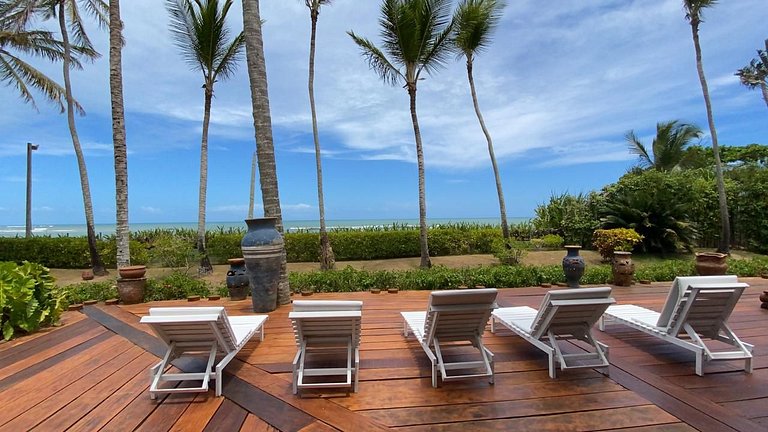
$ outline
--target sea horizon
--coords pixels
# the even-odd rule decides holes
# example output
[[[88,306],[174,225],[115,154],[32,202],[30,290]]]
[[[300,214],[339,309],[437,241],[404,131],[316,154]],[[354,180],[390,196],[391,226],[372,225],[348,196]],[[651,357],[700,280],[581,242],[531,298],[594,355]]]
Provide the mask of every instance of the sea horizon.
[[[358,229],[376,227],[392,226],[392,224],[418,226],[419,219],[395,218],[384,218],[380,219],[329,219],[325,221],[328,231],[337,228]],[[63,236],[78,237],[86,235],[86,224],[32,224],[32,236]],[[130,232],[158,229],[197,229],[197,222],[159,222],[155,223],[130,223]],[[453,223],[467,223],[500,225],[500,218],[495,217],[487,218],[427,218],[430,226]],[[283,220],[286,232],[309,231],[319,231],[319,220]],[[15,224],[0,225],[0,237],[23,237],[25,233],[25,225]],[[246,228],[245,221],[218,221],[206,223],[206,230],[211,230],[235,228]],[[97,235],[115,235],[116,224],[95,224],[94,229]],[[531,221],[532,217],[512,217],[507,220],[511,224]]]

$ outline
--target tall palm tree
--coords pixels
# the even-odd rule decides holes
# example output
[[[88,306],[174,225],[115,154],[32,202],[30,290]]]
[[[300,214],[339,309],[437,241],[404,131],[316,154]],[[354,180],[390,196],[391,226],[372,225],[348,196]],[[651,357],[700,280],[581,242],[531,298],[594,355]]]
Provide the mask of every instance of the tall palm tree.
[[[255,185],[256,168],[257,160],[257,156],[256,152],[253,152],[251,164],[251,172],[249,198],[249,204],[247,218],[251,220],[254,216]]]
[[[267,83],[266,64],[263,45],[262,26],[259,8],[259,0],[243,0],[243,16],[247,63],[251,95],[261,192],[265,216],[277,218],[277,228],[282,234],[283,228],[277,177]],[[290,303],[290,288],[287,275],[287,261],[284,249],[283,254],[278,292],[278,303],[283,304]]]
[[[109,0],[109,24],[110,36],[109,40],[110,88],[112,115],[114,158],[116,190],[116,260],[118,268],[130,265],[130,233],[128,215],[128,187],[127,154],[124,108],[122,70],[122,54],[123,40],[122,35],[123,23],[120,16],[120,0]]]
[[[465,0],[458,7],[454,14],[454,43],[459,51],[466,59],[467,73],[474,109],[487,143],[490,158],[495,179],[500,211],[501,223],[503,238],[508,239],[510,236],[501,179],[496,159],[491,136],[485,124],[479,105],[473,77],[473,64],[475,56],[486,48],[490,42],[491,33],[497,25],[501,17],[505,4],[503,0]]]
[[[657,131],[649,150],[638,138],[632,130],[626,133],[625,137],[630,152],[639,156],[641,166],[655,169],[659,171],[670,171],[680,167],[685,157],[685,150],[694,139],[699,139],[703,136],[701,130],[697,125],[680,123],[677,119],[672,121],[657,123]]]
[[[699,38],[699,28],[702,21],[702,13],[704,9],[714,6],[718,0],[682,0],[687,19],[690,23],[695,52],[696,64],[705,104],[715,160],[715,166],[721,221],[721,234],[717,251],[723,253],[730,253],[730,222],[721,161],[720,157],[717,133],[715,126],[708,87],[703,68],[701,48]]]
[[[768,38],[765,41],[766,50],[757,50],[758,58],[750,60],[750,64],[738,70],[735,75],[739,77],[741,83],[750,89],[761,88],[763,98],[768,106]]]
[[[381,7],[380,23],[384,49],[380,49],[369,40],[358,36],[352,31],[347,32],[360,48],[369,65],[386,84],[394,85],[402,81],[409,95],[410,101],[410,112],[415,138],[418,174],[421,268],[431,268],[427,237],[425,183],[423,149],[416,108],[416,99],[417,85],[423,71],[432,73],[444,65],[451,50],[450,39],[452,24],[450,20],[450,0],[384,0]]]
[[[332,269],[335,263],[335,259],[326,229],[322,173],[321,155],[314,92],[314,70],[316,34],[317,23],[321,5],[327,5],[331,3],[331,0],[304,0],[305,4],[310,9],[311,27],[311,31],[309,61],[309,71],[308,86],[311,111],[316,165],[317,184],[318,202],[320,222],[320,262],[322,270]]]
[[[219,80],[225,80],[234,73],[244,46],[244,37],[242,32],[230,40],[230,32],[226,24],[226,18],[233,0],[225,0],[221,8],[218,0],[166,0],[166,5],[171,17],[171,30],[177,45],[191,68],[202,73],[204,94],[204,114],[201,145],[197,246],[202,256],[198,273],[207,274],[213,269],[206,251],[205,234],[206,199],[207,189],[208,135],[211,106],[214,90],[214,84]]]
[[[102,0],[42,0],[41,3],[49,8],[47,17],[57,17],[64,50],[63,65],[63,72],[67,111],[68,124],[78,165],[86,222],[87,236],[93,274],[106,276],[107,272],[97,248],[94,224],[93,208],[87,169],[80,142],[74,117],[75,107],[70,76],[72,61],[73,51],[69,33],[71,28],[73,42],[77,45],[94,51],[91,58],[99,57],[86,33],[82,14],[82,10],[93,17],[99,26],[104,28],[108,23],[108,5]]]

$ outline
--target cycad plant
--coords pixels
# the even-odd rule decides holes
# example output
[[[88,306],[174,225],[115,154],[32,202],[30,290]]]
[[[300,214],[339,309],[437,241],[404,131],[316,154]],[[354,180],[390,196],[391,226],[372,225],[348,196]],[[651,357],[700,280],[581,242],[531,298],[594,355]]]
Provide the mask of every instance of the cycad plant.
[[[765,39],[765,50],[757,50],[758,57],[750,61],[750,64],[738,70],[735,75],[739,77],[741,83],[745,86],[750,89],[760,88],[762,93],[763,98],[768,106],[768,39]]]
[[[232,5],[232,0],[225,0],[220,8],[219,0],[165,0],[171,19],[171,30],[177,46],[191,68],[202,73],[204,94],[204,115],[202,128],[197,241],[197,248],[202,257],[198,273],[205,274],[213,270],[206,251],[205,234],[208,151],[208,135],[211,107],[214,91],[214,84],[219,80],[225,80],[234,74],[244,46],[244,37],[242,31],[230,40],[230,31],[226,24],[226,17]]]
[[[677,120],[657,123],[657,131],[649,150],[632,131],[626,133],[625,138],[630,152],[639,156],[641,167],[650,168],[660,171],[669,171],[680,167],[685,158],[687,148],[693,140],[702,138],[702,131],[697,125],[681,123]]]
[[[358,36],[352,31],[347,32],[360,48],[371,69],[386,83],[392,85],[403,83],[410,97],[410,112],[415,137],[418,177],[421,268],[431,267],[427,237],[428,233],[426,214],[425,179],[423,149],[416,108],[417,85],[424,72],[433,73],[445,64],[451,52],[450,36],[452,32],[452,23],[450,19],[450,0],[383,0],[380,20],[383,49],[379,48],[369,40]]]
[[[499,22],[505,3],[500,0],[464,0],[458,7],[454,14],[454,32],[453,40],[456,48],[466,60],[467,73],[474,109],[487,143],[490,158],[494,174],[499,204],[502,232],[503,238],[508,239],[510,235],[503,192],[501,179],[496,159],[491,135],[486,126],[479,105],[473,74],[474,58],[487,47],[490,42],[490,35]]]

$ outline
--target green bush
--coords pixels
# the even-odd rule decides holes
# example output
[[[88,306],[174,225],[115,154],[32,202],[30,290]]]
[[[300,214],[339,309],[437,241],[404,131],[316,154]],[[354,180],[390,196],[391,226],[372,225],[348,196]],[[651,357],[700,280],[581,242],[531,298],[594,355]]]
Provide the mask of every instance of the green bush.
[[[564,244],[564,240],[561,236],[554,234],[548,234],[541,238],[534,238],[530,239],[530,244],[533,249],[542,250],[548,249],[550,250],[557,249],[561,249]]]
[[[618,228],[605,230],[601,229],[595,230],[592,242],[593,246],[598,250],[604,261],[612,259],[614,251],[622,251],[631,252],[635,246],[641,242],[643,238],[634,229]]]
[[[104,281],[82,282],[66,286],[62,289],[65,291],[65,297],[68,304],[75,304],[90,300],[104,301],[110,299],[118,298],[118,294],[116,286],[116,281],[113,279]]]
[[[497,238],[492,245],[493,254],[502,264],[513,265],[517,265],[521,264],[522,260],[527,253],[526,249],[529,247],[527,243],[511,240],[505,240],[501,238]]]
[[[64,306],[63,293],[56,286],[47,268],[41,265],[24,261],[20,266],[13,262],[0,262],[0,309],[2,313],[0,320],[4,340],[9,340],[16,334],[20,332],[29,333],[36,331],[40,326],[53,324],[57,321]]]
[[[565,243],[580,245],[584,247],[588,246],[593,230],[598,227],[599,221],[597,211],[602,197],[594,193],[573,195],[564,193],[559,195],[552,195],[547,203],[538,205],[535,210],[536,216],[531,220],[537,232],[544,234],[557,234],[564,238]]]
[[[165,277],[157,279],[148,279],[144,297],[144,302],[180,299],[184,299],[189,296],[196,295],[203,297],[207,297],[214,291],[208,283],[203,280],[198,279],[179,271],[175,271]]]
[[[189,269],[198,265],[201,258],[200,254],[195,248],[194,244],[190,244],[186,239],[170,234],[163,234],[154,239],[149,248],[149,261],[159,267],[180,268]]]

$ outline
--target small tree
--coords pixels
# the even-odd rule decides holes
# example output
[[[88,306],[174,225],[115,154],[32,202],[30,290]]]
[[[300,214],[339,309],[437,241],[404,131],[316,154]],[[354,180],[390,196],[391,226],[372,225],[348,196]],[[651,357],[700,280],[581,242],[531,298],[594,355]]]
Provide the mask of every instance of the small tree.
[[[641,166],[662,171],[669,171],[680,167],[684,161],[686,153],[686,149],[690,144],[692,140],[701,138],[702,132],[696,125],[679,123],[678,119],[667,122],[657,123],[657,131],[652,143],[650,151],[637,137],[633,131],[629,131],[625,136],[630,152],[639,156]]]

